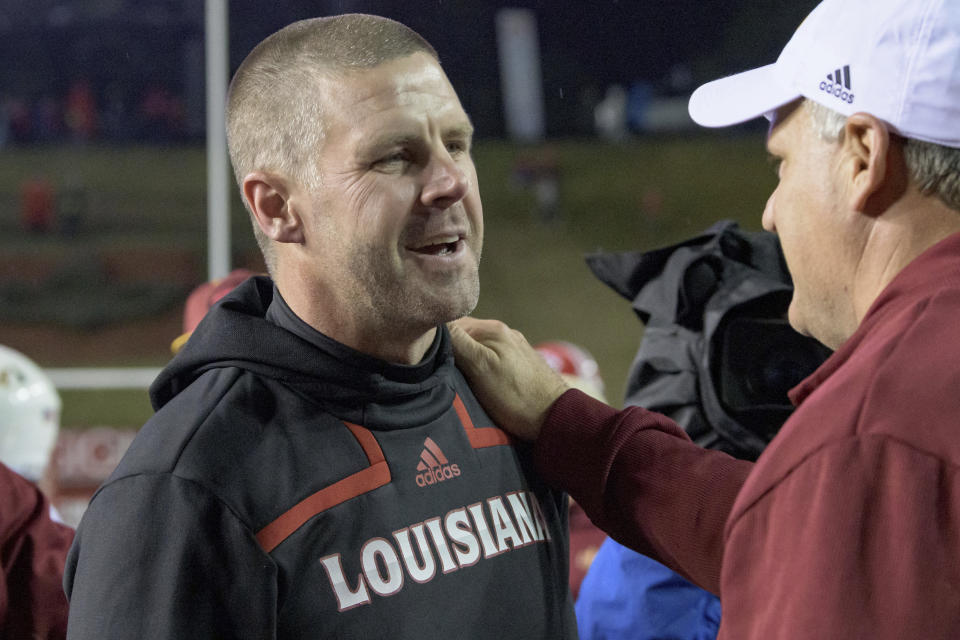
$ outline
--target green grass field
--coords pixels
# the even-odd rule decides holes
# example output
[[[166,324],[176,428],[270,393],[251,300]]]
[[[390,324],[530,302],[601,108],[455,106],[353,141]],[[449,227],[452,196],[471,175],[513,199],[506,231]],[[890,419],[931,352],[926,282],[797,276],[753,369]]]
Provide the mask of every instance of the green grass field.
[[[628,368],[643,332],[628,303],[591,276],[582,257],[593,251],[647,250],[693,236],[719,219],[732,218],[748,229],[758,229],[764,202],[776,180],[766,164],[761,135],[719,136],[706,133],[696,137],[644,139],[616,145],[592,141],[561,141],[534,148],[489,141],[478,143],[474,152],[484,204],[486,239],[481,271],[482,294],[475,316],[500,318],[524,332],[532,342],[560,339],[582,344],[598,359],[612,405],[619,405]],[[6,258],[140,247],[197,251],[199,264],[205,265],[205,163],[203,149],[73,147],[42,149],[5,149],[0,156],[0,253]],[[58,190],[82,189],[86,211],[81,229],[73,236],[38,237],[24,233],[19,227],[20,187],[25,180],[43,176]],[[144,392],[64,392],[64,425],[136,426],[151,413]],[[549,223],[539,218],[532,190],[517,184],[512,172],[519,158],[553,157],[560,177],[559,218]],[[235,197],[232,215],[233,243],[237,254],[255,249],[243,208]],[[127,359],[121,353],[104,365],[162,365],[168,360],[169,335],[149,358]],[[65,344],[57,365],[87,366],[91,363],[69,358],[71,344]],[[97,338],[80,333],[71,342]]]

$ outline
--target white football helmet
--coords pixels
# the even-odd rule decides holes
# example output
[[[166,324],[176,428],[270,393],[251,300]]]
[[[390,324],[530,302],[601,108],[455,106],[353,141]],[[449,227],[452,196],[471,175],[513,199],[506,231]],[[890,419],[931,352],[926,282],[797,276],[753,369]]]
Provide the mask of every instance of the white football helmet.
[[[38,483],[49,465],[59,431],[61,399],[54,385],[37,365],[18,351],[0,345],[0,461],[28,479]]]

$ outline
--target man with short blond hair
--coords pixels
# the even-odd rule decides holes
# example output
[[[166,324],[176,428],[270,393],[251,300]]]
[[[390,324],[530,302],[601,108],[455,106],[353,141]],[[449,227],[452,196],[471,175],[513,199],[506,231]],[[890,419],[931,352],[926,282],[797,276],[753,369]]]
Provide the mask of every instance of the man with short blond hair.
[[[774,64],[706,84],[690,97],[690,115],[704,126],[727,126],[765,114],[771,122],[766,146],[778,163],[779,184],[764,208],[763,227],[779,235],[795,289],[788,313],[791,326],[835,349],[833,356],[790,393],[797,409],[755,464],[695,447],[667,417],[634,406],[619,412],[565,386],[542,365],[520,335],[493,321],[458,320],[452,333],[459,362],[488,411],[518,435],[536,439],[536,466],[553,485],[566,488],[598,525],[627,546],[659,560],[721,597],[723,613],[719,636],[723,640],[959,638],[960,627],[960,313],[960,4],[946,0],[823,0],[798,29]]]
[[[484,219],[471,153],[473,127],[432,48],[404,25],[377,16],[345,15],[294,23],[259,44],[236,73],[228,100],[229,145],[238,182],[272,276],[244,281],[209,310],[150,389],[157,413],[143,428],[119,466],[92,500],[69,557],[65,584],[71,603],[69,633],[72,638],[515,638],[572,638],[577,636],[568,586],[566,495],[549,489],[533,473],[528,451],[520,448],[485,415],[454,363],[445,323],[470,312],[477,303]]]
[[[418,34],[398,22],[381,19],[377,16],[354,14],[348,19],[332,20],[317,19],[299,21],[271,35],[252,51],[237,70],[231,83],[226,106],[228,145],[236,179],[241,188],[244,178],[254,170],[270,169],[287,174],[306,184],[323,179],[317,172],[315,151],[323,140],[326,128],[324,118],[327,101],[336,90],[336,78],[353,70],[369,69],[389,61],[419,53],[439,61],[435,49]],[[254,223],[254,232],[270,270],[274,267],[273,249],[258,224]],[[333,82],[316,82],[321,77]]]

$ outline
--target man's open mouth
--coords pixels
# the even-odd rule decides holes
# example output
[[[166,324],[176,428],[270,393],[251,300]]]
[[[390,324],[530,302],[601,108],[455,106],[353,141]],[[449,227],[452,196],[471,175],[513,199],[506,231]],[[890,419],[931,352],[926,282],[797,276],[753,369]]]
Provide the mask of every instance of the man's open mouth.
[[[440,238],[419,246],[410,247],[411,251],[425,255],[440,256],[445,256],[454,253],[457,249],[461,240],[459,236],[452,236],[448,238]]]

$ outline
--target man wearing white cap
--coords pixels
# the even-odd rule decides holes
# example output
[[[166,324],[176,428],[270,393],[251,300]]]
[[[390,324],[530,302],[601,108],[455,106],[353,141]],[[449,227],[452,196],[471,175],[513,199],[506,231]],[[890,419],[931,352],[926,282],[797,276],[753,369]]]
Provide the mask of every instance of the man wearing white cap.
[[[836,349],[831,359],[790,393],[797,409],[755,465],[696,448],[666,417],[635,407],[617,411],[566,386],[540,362],[520,335],[494,321],[462,320],[452,330],[458,361],[497,423],[535,441],[535,460],[549,482],[566,488],[597,524],[622,543],[657,559],[722,597],[723,615],[720,637],[729,640],[805,638],[960,638],[960,180],[960,3],[940,0],[826,0],[806,18],[775,64],[704,85],[690,99],[692,118],[707,126],[726,126],[765,114],[771,121],[767,147],[779,163],[780,182],[762,214],[764,227],[779,234],[796,287],[788,314],[793,327]]]

